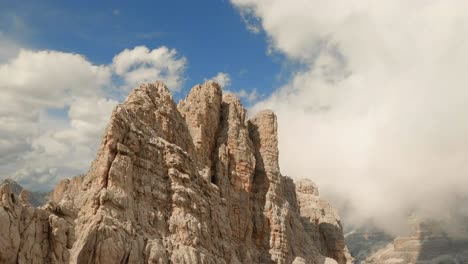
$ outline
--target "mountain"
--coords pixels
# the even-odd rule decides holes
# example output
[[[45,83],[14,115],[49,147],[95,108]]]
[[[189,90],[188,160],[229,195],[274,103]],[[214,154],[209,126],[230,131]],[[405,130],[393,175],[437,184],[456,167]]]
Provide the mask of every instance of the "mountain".
[[[35,207],[38,207],[43,205],[46,204],[46,203],[48,199],[49,193],[45,192],[31,192],[26,190],[19,184],[13,180],[11,179],[6,179],[2,181],[1,180],[0,185],[4,184],[8,184],[9,185],[11,190],[14,194],[14,195],[19,196],[24,189],[25,193],[22,195],[28,195],[28,200],[31,205]]]
[[[349,233],[345,235],[345,240],[357,264],[460,264],[468,263],[468,220],[464,219],[464,224],[455,226],[452,223],[450,227],[451,232],[447,232],[447,224],[442,222],[429,219],[422,219],[412,215],[408,221],[412,231],[409,235],[403,236],[393,237],[375,228],[361,228]]]
[[[370,224],[356,228],[347,228],[350,230],[345,230],[345,236],[344,234],[345,241],[350,253],[353,257],[356,264],[359,264],[366,259],[379,250],[387,246],[393,242],[394,236],[389,235]]]
[[[51,194],[49,203],[39,208],[32,207],[23,195],[15,196],[9,183],[0,185],[0,263],[250,263],[351,263],[351,258],[345,245],[341,223],[337,214],[330,204],[319,197],[316,185],[307,180],[296,182],[280,174],[276,116],[270,111],[262,111],[249,120],[239,99],[229,94],[223,95],[219,86],[212,81],[194,87],[185,99],[176,106],[169,91],[163,83],[144,84],[132,91],[123,104],[115,108],[96,157],[87,175],[60,182]]]

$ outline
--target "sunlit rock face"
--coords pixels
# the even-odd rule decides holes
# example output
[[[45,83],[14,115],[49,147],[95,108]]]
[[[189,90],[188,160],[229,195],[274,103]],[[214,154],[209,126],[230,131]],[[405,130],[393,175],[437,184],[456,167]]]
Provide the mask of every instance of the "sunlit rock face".
[[[87,175],[60,182],[50,196],[49,203],[39,208],[32,207],[26,199],[12,194],[9,183],[0,186],[0,263],[222,263],[350,263],[351,259],[345,246],[340,220],[330,205],[319,197],[317,188],[311,181],[302,181],[297,184],[280,173],[276,117],[272,111],[262,111],[249,120],[239,99],[231,95],[223,95],[218,83],[210,82],[195,86],[186,98],[176,105],[166,86],[160,82],[142,85],[131,92],[125,102],[115,108],[96,157]]]

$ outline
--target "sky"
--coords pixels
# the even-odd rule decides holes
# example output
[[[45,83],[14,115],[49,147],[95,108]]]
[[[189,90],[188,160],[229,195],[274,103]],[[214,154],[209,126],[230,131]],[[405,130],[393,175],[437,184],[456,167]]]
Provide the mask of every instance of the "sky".
[[[86,172],[93,158],[112,108],[140,83],[160,79],[166,82],[178,100],[194,85],[212,79],[220,82],[224,90],[239,95],[252,114],[261,109],[270,108],[278,115],[281,173],[296,178],[310,178],[320,186],[321,194],[332,202],[346,221],[354,225],[372,223],[393,234],[404,232],[409,213],[453,223],[460,216],[468,216],[468,89],[468,17],[463,13],[468,7],[467,1],[451,0],[410,1],[328,0],[268,0],[140,1],[136,3],[113,1],[0,1],[0,177],[11,177],[27,187],[38,190],[50,189],[60,179]]]

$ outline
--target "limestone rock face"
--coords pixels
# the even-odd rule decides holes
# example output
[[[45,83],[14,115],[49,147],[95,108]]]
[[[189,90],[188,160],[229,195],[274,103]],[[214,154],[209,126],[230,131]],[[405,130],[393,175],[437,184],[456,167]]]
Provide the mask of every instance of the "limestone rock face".
[[[204,85],[197,85],[191,90],[186,99],[179,102],[178,109],[184,118],[190,131],[198,160],[198,167],[201,168],[200,175],[207,179],[211,179],[212,155],[215,147],[220,120],[220,113],[222,98],[222,94],[220,86],[211,80]]]
[[[318,195],[318,188],[311,180],[302,180],[297,183],[296,188],[297,197],[300,210],[300,214],[304,225],[307,229],[308,233],[318,235],[318,237],[314,237],[315,244],[319,244],[321,246],[321,250],[325,255],[338,261],[338,263],[345,263],[352,258],[347,250],[342,249],[346,248],[342,226],[338,215],[328,202],[322,199]]]
[[[5,184],[0,187],[0,263],[222,263],[350,263],[351,259],[344,244],[342,229],[338,216],[328,203],[319,198],[317,187],[307,180],[298,184],[280,174],[276,116],[270,111],[260,112],[249,121],[240,100],[230,95],[223,95],[219,85],[213,82],[195,86],[186,98],[177,107],[164,83],[158,82],[152,84],[144,84],[132,91],[125,102],[115,108],[95,160],[87,175],[60,182],[52,193],[48,204],[40,208],[33,208],[25,201],[26,193],[18,199]]]
[[[50,195],[46,192],[30,192],[26,190],[19,184],[13,180],[8,178],[0,182],[0,185],[4,184],[8,184],[11,191],[15,196],[19,196],[23,195],[24,200],[26,201],[33,206],[38,207],[43,205],[48,202],[47,201]]]
[[[0,263],[48,263],[50,255],[50,249],[51,243],[55,243],[54,238],[49,239],[49,235],[50,230],[49,221],[50,212],[46,210],[32,207],[26,199],[26,194],[21,195],[22,199],[18,199],[12,191],[12,186],[8,183],[3,183],[0,188]]]

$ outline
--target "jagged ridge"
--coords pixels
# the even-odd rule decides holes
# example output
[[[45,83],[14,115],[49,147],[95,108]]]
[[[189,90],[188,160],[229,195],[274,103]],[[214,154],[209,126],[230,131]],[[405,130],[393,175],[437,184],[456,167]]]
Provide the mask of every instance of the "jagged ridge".
[[[144,84],[132,91],[125,101],[114,110],[96,158],[86,176],[74,178],[60,183],[51,195],[51,201],[43,208],[34,208],[22,199],[16,199],[7,184],[0,187],[0,263],[296,263],[346,263],[351,260],[345,246],[339,218],[329,204],[319,198],[315,186],[306,180],[297,185],[290,179],[279,174],[276,117],[271,111],[262,111],[249,120],[239,99],[231,95],[223,95],[219,85],[211,81],[194,87],[186,98],[177,107],[164,83]]]

